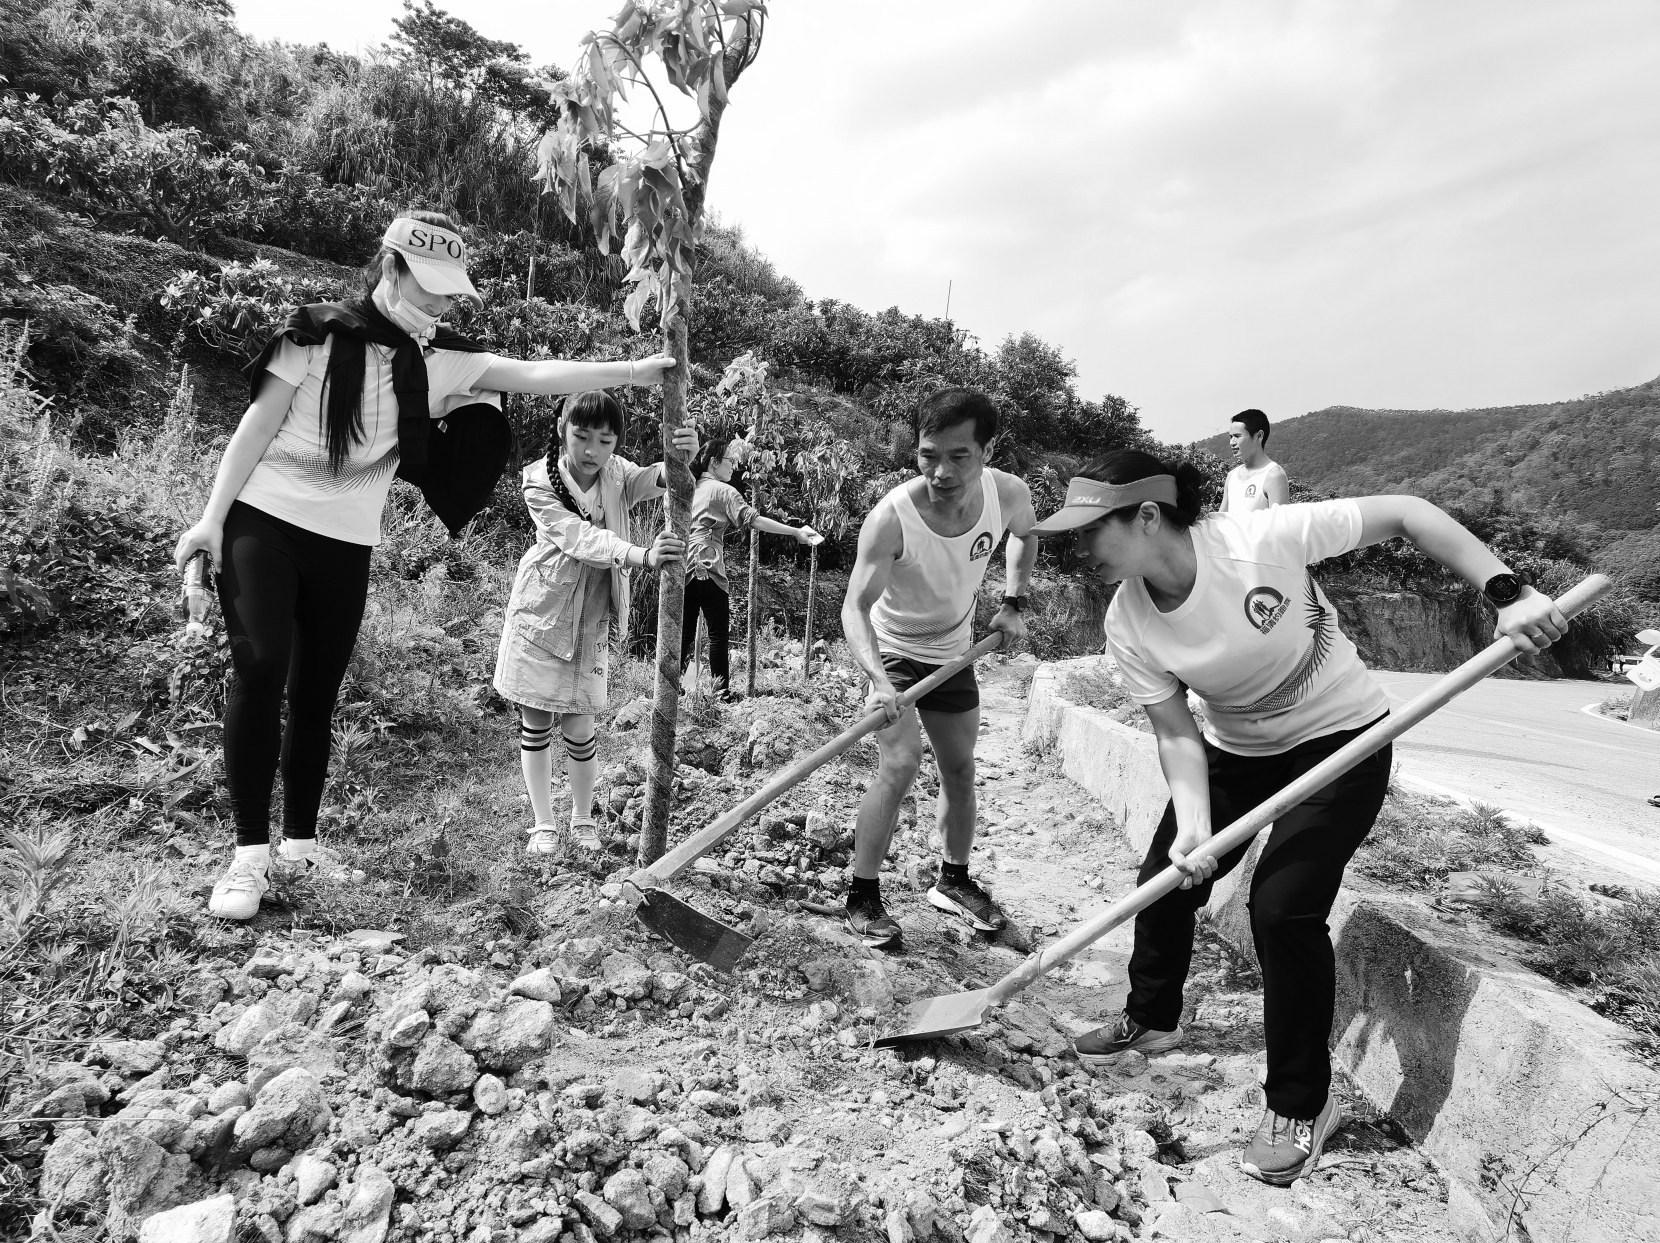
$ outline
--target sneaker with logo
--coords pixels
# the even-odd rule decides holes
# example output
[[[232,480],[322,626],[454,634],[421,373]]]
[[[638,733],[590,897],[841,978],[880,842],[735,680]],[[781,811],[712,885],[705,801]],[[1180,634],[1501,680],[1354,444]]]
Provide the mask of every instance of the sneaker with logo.
[[[213,888],[208,905],[209,913],[215,917],[232,920],[245,921],[253,917],[259,909],[261,899],[269,888],[268,863],[264,860],[243,858],[233,860],[225,873]]]
[[[1179,1046],[1185,1038],[1184,1030],[1178,1025],[1173,1031],[1161,1031],[1149,1028],[1131,1019],[1127,1013],[1122,1013],[1115,1023],[1096,1028],[1075,1038],[1074,1045],[1080,1061],[1084,1063],[1098,1063],[1124,1052],[1133,1050],[1148,1055],[1169,1051]]]
[[[1007,926],[1007,918],[991,897],[978,883],[966,877],[952,878],[942,873],[926,894],[931,905],[943,911],[959,916],[980,932],[998,933]]]
[[[1242,1156],[1241,1167],[1244,1172],[1266,1183],[1277,1186],[1288,1186],[1306,1171],[1315,1167],[1327,1138],[1340,1126],[1343,1119],[1335,1094],[1329,1091],[1326,1101],[1319,1115],[1313,1120],[1289,1119],[1268,1110]]]
[[[898,943],[902,938],[902,929],[898,922],[887,914],[880,896],[849,896],[844,915],[846,926],[872,948],[882,948]]]

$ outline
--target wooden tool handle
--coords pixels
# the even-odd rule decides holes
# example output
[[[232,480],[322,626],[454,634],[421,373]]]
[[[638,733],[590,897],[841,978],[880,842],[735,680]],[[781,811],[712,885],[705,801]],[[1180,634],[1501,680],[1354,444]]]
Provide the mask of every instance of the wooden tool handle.
[[[849,749],[855,742],[887,725],[886,714],[879,708],[807,756],[783,771],[710,825],[690,837],[649,866],[637,870],[626,882],[642,892],[669,881],[731,834],[748,819],[827,762]],[[907,689],[897,699],[903,711],[980,658],[1002,647],[1003,632],[993,631],[963,654]]]
[[[1251,840],[1258,832],[1459,695],[1522,653],[1509,637],[1501,637],[1397,711],[1377,723],[1286,787],[1215,835],[1204,847],[1204,854],[1220,858]],[[1043,974],[1066,961],[1159,898],[1180,887],[1186,875],[1173,864],[1109,907],[1085,921],[1062,939],[1033,953],[1020,965],[990,987],[987,1007],[997,1007]],[[1612,587],[1606,575],[1591,575],[1555,600],[1559,611],[1570,620],[1606,593]]]

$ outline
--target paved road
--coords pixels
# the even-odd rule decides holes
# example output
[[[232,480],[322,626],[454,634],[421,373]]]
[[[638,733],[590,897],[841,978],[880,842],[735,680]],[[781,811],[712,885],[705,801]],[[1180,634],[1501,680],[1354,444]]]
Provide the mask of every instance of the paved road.
[[[1660,792],[1660,735],[1579,711],[1619,690],[1617,685],[1576,681],[1487,680],[1458,698],[1396,742],[1396,756],[1408,774],[1514,811],[1541,823],[1559,844],[1593,862],[1650,883],[1660,883],[1660,809],[1647,805],[1647,797]],[[1395,703],[1406,702],[1437,681],[1438,675],[1376,671],[1374,676]]]

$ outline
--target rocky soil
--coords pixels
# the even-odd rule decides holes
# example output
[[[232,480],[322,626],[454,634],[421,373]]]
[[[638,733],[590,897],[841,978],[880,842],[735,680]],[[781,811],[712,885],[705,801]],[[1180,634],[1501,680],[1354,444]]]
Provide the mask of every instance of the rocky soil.
[[[334,937],[266,922],[224,938],[225,956],[202,961],[191,992],[131,1018],[135,1037],[31,1064],[39,1090],[24,1112],[42,1120],[36,1238],[344,1243],[593,1243],[652,1238],[684,1243],[838,1235],[899,1243],[1044,1243],[1131,1240],[1448,1240],[1442,1180],[1387,1120],[1358,1099],[1315,1172],[1289,1190],[1266,1188],[1237,1172],[1237,1152],[1261,1116],[1261,999],[1214,939],[1204,941],[1189,998],[1190,1042],[1178,1053],[1083,1068],[1067,1038],[1118,1012],[1128,932],[1122,929],[969,1034],[885,1051],[870,1046],[907,1000],[980,986],[1016,964],[1031,946],[1130,885],[1136,860],[1082,794],[1018,740],[1029,659],[986,666],[978,870],[1017,922],[993,943],[930,908],[932,799],[927,781],[905,813],[886,891],[908,934],[901,954],[869,951],[822,911],[840,900],[854,805],[875,757],[863,746],[789,795],[675,888],[679,895],[758,937],[735,975],[720,975],[646,934],[620,898],[640,796],[637,768],[614,764],[602,786],[613,850],[556,857],[543,868],[532,936],[404,952],[400,933],[365,929]],[[705,822],[857,708],[852,679],[824,677],[811,710],[759,700],[687,731],[683,823]],[[295,885],[351,885],[348,870]]]

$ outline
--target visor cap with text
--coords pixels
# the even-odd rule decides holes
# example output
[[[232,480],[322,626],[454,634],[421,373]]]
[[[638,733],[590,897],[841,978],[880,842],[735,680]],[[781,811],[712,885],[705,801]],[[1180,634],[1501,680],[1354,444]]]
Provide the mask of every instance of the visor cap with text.
[[[393,220],[382,237],[383,244],[403,256],[418,284],[428,293],[464,297],[483,302],[467,274],[466,246],[461,236],[455,231],[406,217]]]
[[[1150,501],[1173,506],[1177,504],[1176,478],[1169,474],[1161,474],[1117,485],[1075,476],[1069,483],[1063,507],[1033,527],[1034,534],[1045,535],[1067,532],[1085,526],[1108,513]]]

